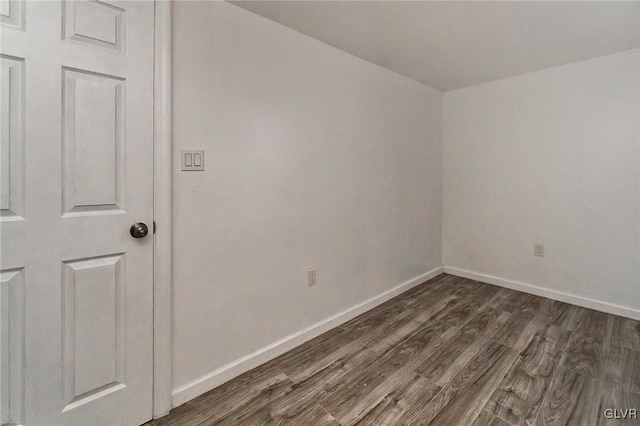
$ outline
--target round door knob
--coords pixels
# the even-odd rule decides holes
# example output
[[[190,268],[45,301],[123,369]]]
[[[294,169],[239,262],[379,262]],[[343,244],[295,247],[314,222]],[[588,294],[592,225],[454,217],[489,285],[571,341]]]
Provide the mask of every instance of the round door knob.
[[[131,236],[135,238],[144,238],[148,233],[148,228],[146,224],[142,223],[138,222],[140,223],[135,223],[131,226],[130,231]]]

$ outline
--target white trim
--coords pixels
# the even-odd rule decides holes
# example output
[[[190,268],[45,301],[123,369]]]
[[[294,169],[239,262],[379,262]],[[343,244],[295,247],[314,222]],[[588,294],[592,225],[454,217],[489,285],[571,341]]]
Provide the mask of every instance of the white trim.
[[[155,0],[154,102],[154,220],[157,225],[154,241],[154,305],[153,332],[154,336],[153,357],[153,417],[158,418],[169,413],[171,406],[172,355],[171,324],[172,318],[171,231],[172,159],[171,96],[171,1]]]
[[[539,296],[607,313],[637,320],[640,320],[640,311],[632,308],[595,300],[535,285],[478,273],[453,267],[444,266],[445,273],[486,283]]]
[[[206,374],[184,385],[178,387],[172,392],[173,407],[178,406],[276,357],[331,329],[340,325],[400,294],[442,273],[444,267],[438,267],[354,306],[283,338],[250,354]]]

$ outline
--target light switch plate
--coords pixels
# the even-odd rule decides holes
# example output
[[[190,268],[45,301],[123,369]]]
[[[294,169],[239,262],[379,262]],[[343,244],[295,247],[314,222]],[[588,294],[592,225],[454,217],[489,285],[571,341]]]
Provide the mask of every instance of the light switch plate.
[[[204,171],[204,150],[181,150],[181,171]]]

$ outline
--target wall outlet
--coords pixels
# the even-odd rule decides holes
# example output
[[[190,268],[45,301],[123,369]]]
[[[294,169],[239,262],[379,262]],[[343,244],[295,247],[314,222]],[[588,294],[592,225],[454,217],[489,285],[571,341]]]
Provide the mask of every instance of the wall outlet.
[[[308,287],[316,285],[316,269],[309,269],[307,273],[308,283]]]
[[[534,255],[540,257],[544,257],[544,245],[536,243],[534,245]]]

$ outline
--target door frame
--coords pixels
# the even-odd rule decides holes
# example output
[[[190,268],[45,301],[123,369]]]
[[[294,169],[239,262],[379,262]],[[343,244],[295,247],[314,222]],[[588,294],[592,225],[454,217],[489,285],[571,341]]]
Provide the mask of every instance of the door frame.
[[[172,407],[172,221],[172,116],[171,93],[171,20],[172,2],[168,0],[155,0],[154,25],[154,101],[153,123],[154,217],[153,252],[154,260],[153,283],[153,418],[158,418],[168,414]]]

